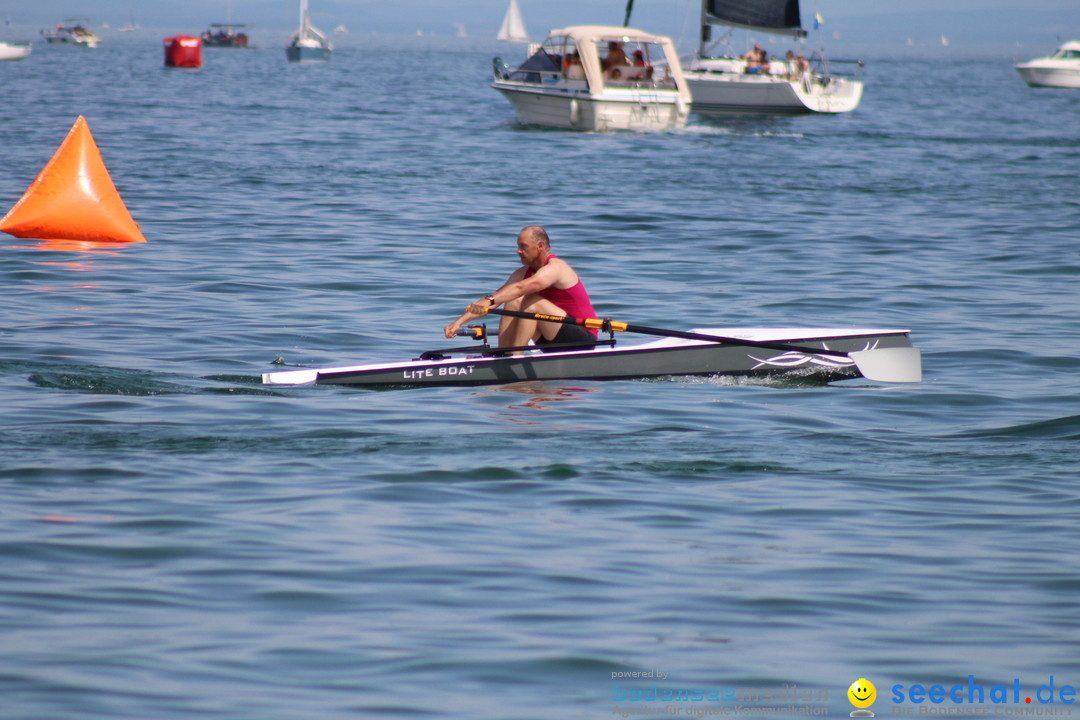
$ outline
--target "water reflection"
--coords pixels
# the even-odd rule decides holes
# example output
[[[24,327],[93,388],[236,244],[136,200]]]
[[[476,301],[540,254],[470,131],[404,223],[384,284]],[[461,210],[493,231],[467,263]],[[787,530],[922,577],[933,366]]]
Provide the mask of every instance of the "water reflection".
[[[530,382],[524,382],[505,385],[485,387],[483,391],[477,391],[476,396],[489,396],[495,393],[514,393],[522,396],[523,400],[506,406],[505,411],[526,410],[551,410],[550,404],[579,400],[586,393],[596,392],[595,389],[561,386],[548,383]],[[512,421],[528,424],[533,423],[525,416],[517,416],[510,412],[505,413]]]

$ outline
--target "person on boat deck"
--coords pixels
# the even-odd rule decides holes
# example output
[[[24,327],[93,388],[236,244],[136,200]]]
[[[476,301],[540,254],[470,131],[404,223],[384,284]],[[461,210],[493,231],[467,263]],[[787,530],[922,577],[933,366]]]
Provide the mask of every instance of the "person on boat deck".
[[[580,318],[594,318],[595,314],[588,293],[577,274],[568,263],[552,253],[548,235],[541,226],[529,226],[522,229],[517,236],[517,251],[522,267],[515,270],[498,290],[470,304],[462,315],[443,329],[447,338],[455,337],[459,328],[467,322],[484,316],[491,309],[503,304],[507,310]],[[546,349],[545,345],[566,343],[595,344],[599,331],[578,326],[505,316],[501,316],[498,336],[500,347],[523,347],[531,340],[543,351],[555,351],[559,349]]]
[[[809,72],[811,68],[808,60],[804,56],[801,52],[797,54],[796,63],[796,67],[799,74],[801,75]]]
[[[564,74],[567,79],[572,79],[581,80],[585,79],[585,75],[584,70],[581,64],[579,54],[575,51],[568,54],[564,67]]]
[[[760,44],[755,44],[751,50],[739,57],[747,62],[745,72],[749,74],[754,74],[763,72],[763,67],[767,67],[767,53],[761,48]]]
[[[616,41],[612,41],[608,43],[608,53],[603,62],[603,70],[606,72],[616,67],[630,65],[630,63],[623,49],[623,43]]]

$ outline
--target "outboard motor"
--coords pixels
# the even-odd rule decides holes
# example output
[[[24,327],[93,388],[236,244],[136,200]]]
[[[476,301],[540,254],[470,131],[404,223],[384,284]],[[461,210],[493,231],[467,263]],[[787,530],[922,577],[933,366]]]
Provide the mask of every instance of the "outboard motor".
[[[494,74],[497,79],[508,79],[510,74],[510,69],[508,65],[502,61],[500,56],[493,57],[493,68]]]

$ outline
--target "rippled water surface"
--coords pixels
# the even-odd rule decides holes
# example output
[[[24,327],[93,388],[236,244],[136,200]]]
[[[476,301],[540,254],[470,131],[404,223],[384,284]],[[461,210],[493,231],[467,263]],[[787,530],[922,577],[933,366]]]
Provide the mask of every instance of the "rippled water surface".
[[[383,42],[341,49],[327,66],[288,66],[280,48],[205,52],[202,70],[165,70],[157,43],[108,44],[85,54],[39,46],[27,61],[0,64],[0,210],[13,206],[80,114],[86,116],[115,183],[148,243],[83,249],[9,237],[0,243],[0,685],[8,718],[591,718],[737,708],[730,702],[650,701],[649,690],[806,688],[819,698],[769,710],[769,716],[848,715],[847,685],[864,676],[878,686],[877,715],[894,714],[891,686],[964,682],[1078,685],[1080,370],[1079,234],[1080,94],[1024,87],[1005,57],[898,63],[869,58],[863,106],[845,116],[703,122],[673,133],[581,134],[520,128],[507,102],[487,86],[493,46]],[[493,290],[515,266],[514,233],[529,223],[540,223],[587,281],[599,314],[651,326],[812,325],[907,327],[924,354],[925,381],[917,385],[769,383],[714,379],[551,383],[373,392],[329,387],[264,389],[257,377],[275,362],[309,365],[394,360],[447,344],[439,331],[468,301]],[[619,676],[656,670],[667,678]]]

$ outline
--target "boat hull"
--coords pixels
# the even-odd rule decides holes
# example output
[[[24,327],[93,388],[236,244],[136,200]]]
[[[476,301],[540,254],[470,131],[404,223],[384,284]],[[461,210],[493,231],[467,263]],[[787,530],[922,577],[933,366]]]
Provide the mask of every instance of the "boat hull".
[[[704,115],[783,114],[838,113],[853,111],[862,99],[863,83],[856,80],[833,78],[826,84],[797,80],[788,80],[781,77],[690,70],[683,71],[692,96],[691,111]]]
[[[331,49],[323,47],[315,47],[297,46],[293,45],[286,47],[286,55],[289,62],[307,63],[310,62],[326,62],[330,59]]]
[[[315,384],[390,387],[504,384],[527,381],[583,379],[607,380],[678,376],[740,375],[745,376],[785,376],[827,381],[860,377],[859,371],[851,360],[841,356],[669,338],[639,345],[557,353],[538,353],[509,357],[450,357],[433,360],[416,360],[399,363],[272,372],[261,375],[264,385],[290,385]],[[841,352],[912,347],[907,330],[865,330],[845,331],[812,329],[802,332],[739,328],[699,330],[694,332],[731,337],[752,337]]]
[[[0,61],[7,60],[19,60],[25,58],[31,53],[32,49],[31,44],[11,44],[0,41]]]
[[[1027,64],[1021,64],[1014,67],[1028,86],[1036,87],[1080,88],[1080,63],[1073,62],[1072,67],[1056,67],[1051,65]]]
[[[688,109],[675,92],[630,88],[594,95],[585,90],[563,89],[548,91],[524,84],[507,81],[492,84],[510,103],[522,124],[552,127],[565,129],[600,132],[619,130],[659,130],[684,128],[687,122]]]

